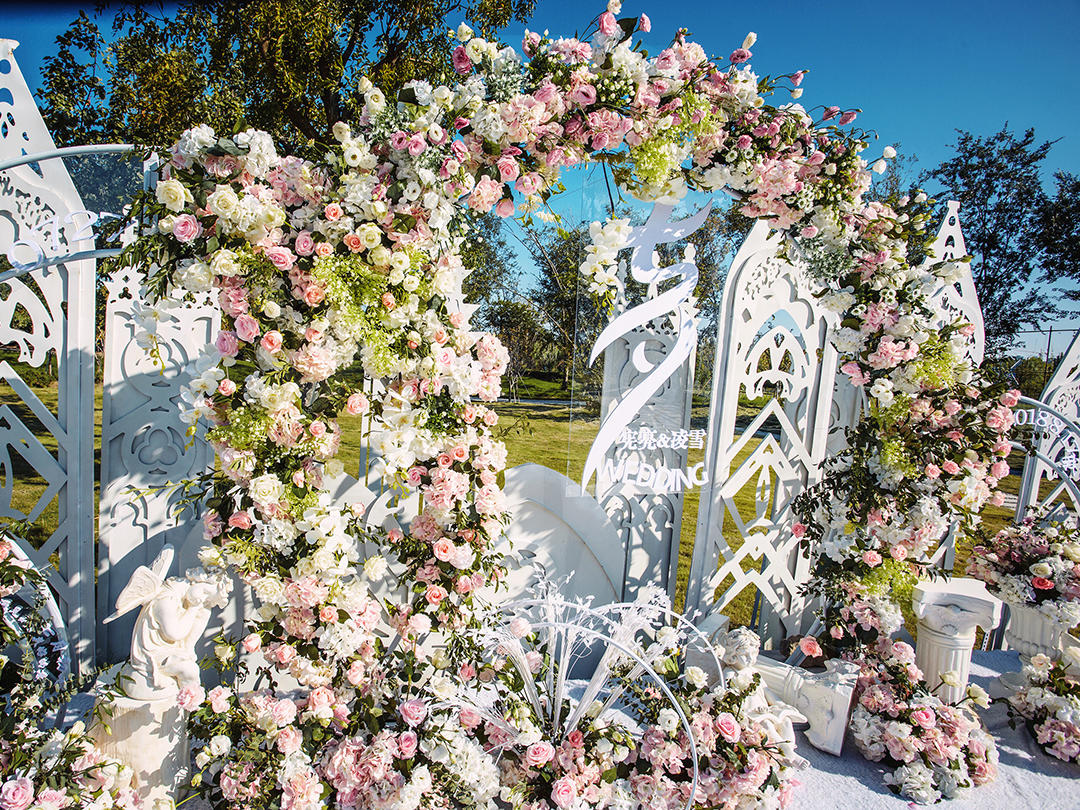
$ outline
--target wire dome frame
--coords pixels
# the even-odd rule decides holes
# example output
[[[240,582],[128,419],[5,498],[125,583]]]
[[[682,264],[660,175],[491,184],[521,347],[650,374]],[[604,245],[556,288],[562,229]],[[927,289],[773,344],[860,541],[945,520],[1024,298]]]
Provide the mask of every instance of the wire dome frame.
[[[27,582],[17,590],[0,598],[0,617],[16,634],[21,655],[31,657],[34,661],[32,676],[35,682],[63,683],[72,673],[71,649],[63,614],[55,597],[45,582],[37,583]],[[11,555],[25,567],[33,567],[33,562],[23,546],[25,541],[7,531],[1,531],[0,538],[9,542]]]
[[[703,633],[665,604],[666,596],[661,589],[651,589],[635,602],[612,603],[595,608],[586,602],[565,600],[559,593],[559,584],[542,578],[537,588],[540,595],[492,606],[480,617],[482,628],[472,631],[486,653],[496,654],[510,661],[522,679],[523,696],[553,741],[563,741],[589,713],[595,702],[608,691],[594,717],[601,717],[614,711],[628,684],[646,678],[658,688],[676,715],[688,742],[692,763],[690,789],[684,810],[692,810],[700,777],[698,749],[689,720],[680,703],[654,665],[679,647],[685,630],[708,650],[720,671],[720,688],[726,687],[718,654]],[[576,701],[572,695],[573,668],[593,652],[596,645],[602,645],[604,651]],[[513,737],[518,733],[498,712],[477,702],[462,700],[488,721]],[[528,635],[537,636],[534,647],[547,653],[541,659],[542,675],[538,678],[528,660]],[[648,647],[639,637],[654,634]],[[625,674],[616,672],[618,665],[630,665]],[[524,620],[528,629],[514,624]]]

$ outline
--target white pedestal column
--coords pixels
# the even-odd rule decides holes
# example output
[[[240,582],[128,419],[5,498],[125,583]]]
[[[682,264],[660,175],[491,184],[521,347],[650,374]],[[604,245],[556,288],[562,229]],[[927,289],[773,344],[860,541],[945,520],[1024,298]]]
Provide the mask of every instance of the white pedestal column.
[[[921,669],[928,684],[943,701],[956,702],[965,697],[977,628],[992,629],[1001,621],[1001,601],[989,594],[983,582],[969,578],[954,578],[946,581],[916,583],[913,592],[913,609],[918,621],[918,635],[916,653],[916,665]],[[959,680],[958,686],[949,686],[942,683],[941,675],[948,672],[955,672]]]

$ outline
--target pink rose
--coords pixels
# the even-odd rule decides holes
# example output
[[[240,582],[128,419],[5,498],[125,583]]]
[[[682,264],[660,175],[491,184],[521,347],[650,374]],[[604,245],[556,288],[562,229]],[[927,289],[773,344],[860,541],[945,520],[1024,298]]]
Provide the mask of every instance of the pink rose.
[[[205,698],[205,690],[198,684],[191,685],[189,684],[180,689],[177,696],[177,705],[183,710],[188,712],[193,711],[199,707]]]
[[[228,527],[246,530],[251,528],[253,524],[249,514],[245,511],[241,510],[232,514],[228,520]]]
[[[956,462],[950,459],[943,462],[940,469],[947,474],[954,475],[958,473],[960,469]]]
[[[218,333],[215,343],[217,349],[224,357],[234,357],[238,352],[238,343],[236,333],[229,330],[223,330]]]
[[[327,687],[323,686],[317,687],[309,694],[306,705],[308,710],[316,713],[330,708],[336,699],[333,691]]]
[[[799,640],[799,647],[805,656],[812,658],[820,658],[823,654],[822,649],[814,636],[806,636]]]
[[[924,473],[926,477],[932,480],[939,478],[941,473],[941,468],[932,463],[928,463],[924,469]]]
[[[411,759],[416,752],[418,745],[418,738],[416,733],[410,729],[401,733],[397,739],[398,750],[401,759]]]
[[[354,393],[347,398],[346,405],[346,411],[351,415],[360,415],[367,412],[369,405],[367,398],[361,393]]]
[[[283,728],[279,731],[275,742],[276,746],[281,753],[286,756],[299,750],[301,746],[303,738],[301,732],[294,726],[290,726]]]
[[[261,647],[262,641],[260,636],[256,633],[250,633],[242,641],[242,647],[245,652],[250,654],[258,651]]]
[[[569,776],[566,776],[556,781],[552,786],[551,798],[558,807],[563,808],[569,807],[573,804],[577,797],[577,791],[573,779]]]
[[[865,564],[871,567],[875,567],[882,563],[882,558],[880,554],[873,550],[865,550],[862,555],[862,559]]]
[[[525,758],[526,764],[531,768],[539,768],[551,761],[555,755],[555,750],[551,743],[547,741],[540,741],[528,747],[526,751]]]
[[[599,17],[599,29],[602,34],[606,36],[613,36],[618,30],[618,26],[614,16],[610,11],[606,11]]]
[[[236,336],[241,340],[248,343],[253,342],[258,336],[260,332],[259,325],[255,318],[247,314],[244,314],[237,317],[234,323],[236,330]]]
[[[928,729],[933,728],[936,724],[936,718],[933,710],[927,707],[923,707],[913,711],[911,716],[914,723],[924,729]]]
[[[237,387],[235,382],[227,378],[220,381],[217,391],[224,396],[230,396],[235,393]]]
[[[495,212],[499,217],[504,218],[512,216],[515,212],[515,208],[513,200],[508,197],[503,197],[496,205]]]
[[[651,20],[644,12],[639,19],[637,29],[645,33],[651,32]]]
[[[999,400],[1001,404],[1009,408],[1013,408],[1018,404],[1021,393],[1019,390],[1012,389],[1003,393]]]
[[[221,714],[228,711],[231,692],[227,687],[217,686],[212,689],[208,695],[212,711],[217,714]]]
[[[343,214],[343,210],[339,204],[335,202],[330,202],[324,209],[324,215],[327,220],[333,222],[339,220]]]
[[[172,229],[172,234],[179,242],[184,243],[190,242],[202,233],[202,227],[198,220],[191,214],[183,214],[175,218]]]
[[[422,723],[425,719],[427,715],[427,707],[425,702],[420,699],[413,699],[402,703],[399,707],[399,712],[407,725],[414,728]]]
[[[295,256],[292,251],[287,248],[280,246],[276,246],[265,249],[264,254],[277,269],[283,271],[287,271],[292,268],[295,263]]]
[[[727,712],[723,712],[714,720],[714,725],[716,730],[724,740],[730,743],[735,743],[740,739],[741,733],[741,729],[738,722],[734,716]]]
[[[1051,590],[1055,587],[1053,581],[1044,577],[1038,576],[1034,576],[1031,581],[1034,588],[1041,590]]]
[[[472,70],[472,63],[464,47],[460,45],[452,51],[452,62],[454,70],[460,75],[468,75]]]
[[[513,157],[505,156],[499,159],[496,164],[500,174],[500,180],[505,183],[514,181],[519,177],[519,167],[517,162]]]
[[[428,587],[425,593],[425,598],[428,604],[437,607],[448,595],[446,589],[441,586],[432,584]]]
[[[260,342],[261,347],[271,354],[275,354],[282,348],[283,338],[282,334],[276,330],[271,330],[264,335]]]
[[[315,251],[315,244],[311,232],[305,230],[300,232],[297,236],[295,241],[294,248],[296,253],[301,256],[309,256]]]
[[[792,527],[792,532],[795,537],[801,539],[805,534],[807,527],[800,522],[796,522]]]
[[[453,542],[448,538],[445,537],[440,539],[434,544],[433,553],[438,560],[445,562],[452,560],[457,550]]]
[[[890,555],[894,560],[903,561],[908,555],[908,548],[903,545],[894,545],[889,550]]]
[[[1001,479],[1007,476],[1010,472],[1010,468],[1007,462],[1003,460],[999,460],[992,465],[990,470],[992,475],[997,479]]]
[[[275,702],[270,711],[275,723],[279,727],[289,726],[295,720],[297,712],[297,707],[293,700],[285,698]]]
[[[464,707],[459,710],[459,721],[464,728],[471,730],[480,724],[482,718],[478,712],[474,709],[469,707]]]
[[[8,778],[0,788],[0,807],[4,810],[26,810],[32,802],[34,797],[34,789],[31,780],[26,777]]]

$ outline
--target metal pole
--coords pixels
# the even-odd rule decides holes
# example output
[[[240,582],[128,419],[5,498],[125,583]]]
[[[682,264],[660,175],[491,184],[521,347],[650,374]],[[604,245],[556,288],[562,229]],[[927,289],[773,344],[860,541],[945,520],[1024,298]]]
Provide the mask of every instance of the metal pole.
[[[1050,360],[1051,344],[1053,332],[1052,324],[1048,331],[1048,339],[1046,351],[1046,357],[1044,365],[1044,371],[1042,388],[1045,388],[1050,374]]]

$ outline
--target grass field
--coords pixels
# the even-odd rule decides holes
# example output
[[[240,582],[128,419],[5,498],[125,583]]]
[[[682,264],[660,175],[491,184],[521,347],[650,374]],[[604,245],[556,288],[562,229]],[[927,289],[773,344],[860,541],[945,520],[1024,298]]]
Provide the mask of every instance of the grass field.
[[[585,457],[598,428],[598,418],[556,403],[525,404],[499,403],[496,408],[500,415],[499,429],[508,448],[508,466],[531,462],[543,464],[575,480],[580,480]],[[13,477],[12,505],[13,511],[25,513],[33,508],[47,484],[18,453],[11,453],[11,467],[0,467],[0,475]],[[686,493],[679,552],[677,603],[681,605],[690,566],[699,502],[699,491],[695,489]],[[26,423],[48,450],[56,451],[56,439],[45,432],[7,384],[0,382],[0,404],[8,407]],[[348,470],[356,470],[360,454],[362,423],[359,417],[342,418],[343,437],[343,460]],[[751,615],[754,594],[745,590],[725,611],[736,624],[748,623]],[[990,506],[984,511],[986,529],[995,530],[1012,519],[1009,509]],[[734,499],[743,515],[752,512],[755,494],[753,485],[747,485]],[[43,513],[41,521],[44,530],[39,537],[30,538],[32,542],[44,540],[57,522],[56,507],[53,503]],[[52,385],[32,386],[43,404],[52,410],[56,405],[56,386]],[[101,389],[98,385],[95,400],[95,464],[99,464]],[[725,538],[733,549],[739,548],[740,538],[728,519],[724,528]],[[957,548],[955,571],[961,572],[970,551],[970,543]],[[707,407],[695,406],[693,416],[694,427],[705,427]],[[1014,474],[1002,482],[1002,488],[1013,495],[1019,490],[1019,476]],[[758,441],[754,438],[736,460],[735,467],[752,452]],[[703,459],[703,450],[693,450],[688,463],[693,464]],[[747,559],[744,566],[760,565],[760,560]]]

